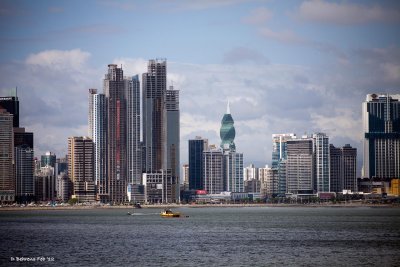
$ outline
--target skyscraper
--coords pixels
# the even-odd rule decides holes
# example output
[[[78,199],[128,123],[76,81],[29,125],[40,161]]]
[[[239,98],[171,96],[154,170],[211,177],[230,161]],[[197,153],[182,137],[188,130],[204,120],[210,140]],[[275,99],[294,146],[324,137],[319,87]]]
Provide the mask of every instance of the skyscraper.
[[[22,145],[14,148],[15,154],[15,165],[16,187],[15,193],[16,195],[16,201],[21,203],[21,202],[25,203],[34,200],[34,153],[33,149],[26,145]]]
[[[369,178],[380,178],[387,179],[400,177],[400,103],[400,95],[387,95],[368,94],[365,101],[362,106],[364,137],[364,151],[362,176]]]
[[[287,143],[287,157],[288,157],[286,166],[287,188],[287,193],[298,194],[312,194],[314,190],[313,178],[314,174],[313,138],[303,137],[305,138],[288,140]]]
[[[107,118],[106,99],[104,94],[97,93],[97,89],[89,89],[89,120],[88,118],[89,126],[89,137],[93,140],[94,146],[94,173],[96,188],[97,199],[103,202],[107,202],[109,199],[108,180],[107,171]]]
[[[140,113],[140,84],[138,74],[130,79],[125,79],[126,94],[127,106],[127,161],[128,183],[132,184],[137,185],[141,183],[142,175],[142,165],[141,167],[142,160],[141,158],[142,154],[141,150],[140,133],[140,124],[141,120]]]
[[[234,151],[224,151],[224,177],[225,175],[224,184],[224,191],[235,192],[244,192],[243,168],[243,153],[239,153]]]
[[[204,185],[203,155],[203,151],[208,148],[208,140],[198,136],[196,138],[188,141],[189,145],[188,144],[189,149],[188,153],[189,157],[189,190],[202,190]]]
[[[145,159],[143,160],[144,164],[143,168],[144,172],[150,173],[163,168],[166,147],[165,124],[166,117],[164,113],[165,109],[164,100],[165,102],[167,65],[165,58],[156,60],[149,60],[148,65],[148,72],[142,75],[142,87],[143,93],[142,97],[143,103],[143,146]]]
[[[46,155],[42,155],[41,158],[41,167],[50,166],[54,168],[56,163],[56,155],[53,153],[49,151],[44,154]]]
[[[221,143],[220,147],[225,150],[228,149],[234,151],[236,151],[236,147],[234,142],[235,134],[234,121],[230,113],[230,108],[229,103],[228,101],[227,107],[227,111],[224,115],[222,119],[221,124],[220,133]]]
[[[95,201],[95,192],[94,169],[94,145],[92,140],[88,137],[69,137],[68,140],[68,164],[69,176],[73,184],[73,194],[78,200],[80,202]]]
[[[13,115],[6,111],[6,109],[0,107],[0,202],[14,202],[15,198],[15,185],[13,165],[14,150],[13,139]]]
[[[9,96],[5,97],[0,97],[0,107],[2,107],[8,112],[13,115],[13,127],[19,127],[19,101],[17,96]]]
[[[175,90],[172,86],[166,91],[165,98],[165,102],[166,142],[166,153],[164,161],[166,165],[163,169],[171,169],[172,177],[175,177],[178,186],[179,185],[180,161],[180,122],[179,99],[179,90]]]
[[[314,165],[315,163],[314,170],[314,192],[330,192],[330,185],[329,148],[329,139],[327,135],[323,133],[315,133],[313,135],[314,147],[313,145],[314,153]]]
[[[218,194],[224,191],[224,178],[223,163],[224,157],[222,148],[215,148],[215,146],[210,146],[208,149],[203,151],[203,176],[204,174],[203,189],[205,190],[210,194]]]
[[[105,76],[104,83],[104,93],[106,98],[107,116],[107,170],[110,201],[120,203],[126,201],[127,179],[127,162],[126,158],[127,154],[126,130],[127,120],[125,93],[125,83],[122,68],[118,68],[116,64],[108,64],[108,72]]]
[[[296,138],[296,135],[293,133],[289,133],[285,134],[272,134],[273,145],[272,156],[272,168],[277,168],[280,161],[288,159],[287,158],[287,143],[286,145],[287,140],[290,140]]]
[[[357,190],[356,168],[357,166],[357,149],[352,147],[348,144],[341,148],[337,148],[330,144],[330,191],[339,193],[345,190],[350,190],[354,192]]]
[[[272,159],[272,168],[277,169],[278,193],[280,196],[284,196],[287,191],[286,173],[287,151],[287,141],[290,140],[295,139],[296,135],[293,133],[288,133],[284,134],[273,134],[272,137],[273,142]]]
[[[220,134],[221,142],[220,146],[223,150],[223,173],[224,177],[223,184],[223,190],[231,192],[244,192],[243,169],[243,153],[236,152],[236,146],[234,142],[235,134],[234,121],[230,111],[229,101],[227,105],[227,110],[222,119],[221,122]]]

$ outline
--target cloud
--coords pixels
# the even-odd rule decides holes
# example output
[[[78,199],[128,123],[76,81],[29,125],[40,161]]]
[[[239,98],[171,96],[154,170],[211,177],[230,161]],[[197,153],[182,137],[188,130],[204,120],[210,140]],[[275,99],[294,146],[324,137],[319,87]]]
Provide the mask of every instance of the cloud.
[[[269,60],[260,52],[246,47],[236,47],[226,53],[223,58],[223,63],[230,64],[235,64],[247,62],[252,62],[260,64],[268,64]]]
[[[52,6],[54,7],[49,7],[48,10],[49,13],[52,13],[57,14],[62,13],[64,12],[64,8],[60,7],[58,7]]]
[[[171,0],[169,1],[159,1],[158,4],[160,8],[165,9],[180,11],[199,10],[204,10],[208,9],[219,8],[244,3],[248,0],[212,0],[192,1]]]
[[[1,88],[10,88],[18,86],[18,95],[20,103],[20,124],[28,131],[34,132],[35,154],[38,156],[49,150],[54,152],[58,155],[65,155],[67,148],[67,137],[74,135],[87,135],[88,88],[100,88],[102,75],[106,69],[106,65],[100,70],[91,67],[89,63],[90,53],[79,49],[72,50],[48,50],[29,55],[24,61],[18,62],[17,61],[0,64],[0,72]],[[0,95],[9,95],[8,90],[0,89]]]
[[[270,20],[273,16],[273,13],[268,9],[264,7],[260,7],[256,9],[255,9],[247,16],[242,19],[243,22],[246,23],[250,24],[254,24],[258,25],[259,24],[263,24]]]
[[[44,67],[46,68],[50,68],[54,70],[77,70],[81,69],[86,62],[90,56],[90,53],[82,51],[79,49],[76,49],[67,51],[57,50],[48,50],[40,52],[36,54],[30,54],[25,61],[27,65]]]
[[[301,37],[292,31],[291,30],[275,31],[274,31],[267,27],[262,27],[259,31],[262,36],[266,38],[274,40],[285,43],[294,44],[302,44],[306,43],[305,39]]]
[[[400,13],[399,9],[388,8],[384,8],[378,5],[371,6],[356,4],[342,3],[338,3],[322,1],[306,1],[301,4],[297,13],[298,17],[306,21],[317,22],[329,24],[344,25],[364,24],[372,22],[400,22]]]

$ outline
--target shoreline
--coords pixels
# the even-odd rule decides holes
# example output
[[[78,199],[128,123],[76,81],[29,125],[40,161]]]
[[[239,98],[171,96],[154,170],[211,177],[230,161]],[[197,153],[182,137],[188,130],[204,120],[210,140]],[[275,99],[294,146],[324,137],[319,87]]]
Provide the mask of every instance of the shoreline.
[[[374,204],[352,203],[341,203],[339,204],[193,204],[164,204],[146,205],[142,205],[142,209],[154,209],[177,208],[236,208],[255,207],[266,208],[264,207],[273,208],[319,208],[323,207],[328,208],[359,208],[363,207],[374,208],[400,208],[400,204]],[[138,209],[131,206],[124,205],[120,206],[62,206],[26,207],[0,207],[0,213],[3,211],[22,211],[45,210],[85,210],[108,209]]]

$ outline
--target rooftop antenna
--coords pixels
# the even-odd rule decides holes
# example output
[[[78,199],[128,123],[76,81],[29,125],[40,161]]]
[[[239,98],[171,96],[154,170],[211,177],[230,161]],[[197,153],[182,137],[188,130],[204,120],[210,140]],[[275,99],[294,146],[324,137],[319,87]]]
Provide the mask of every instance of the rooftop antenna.
[[[227,108],[227,114],[230,114],[230,103],[228,99]]]
[[[16,85],[16,96],[15,94],[16,98],[18,97],[17,92],[18,92],[17,87]]]

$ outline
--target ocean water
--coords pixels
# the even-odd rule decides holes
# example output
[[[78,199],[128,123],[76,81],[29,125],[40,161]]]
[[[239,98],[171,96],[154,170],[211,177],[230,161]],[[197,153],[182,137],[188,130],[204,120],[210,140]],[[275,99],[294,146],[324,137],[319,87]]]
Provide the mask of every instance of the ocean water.
[[[0,211],[0,266],[160,266],[400,266],[400,208],[372,208],[366,207],[346,208],[256,207],[230,208],[188,208],[173,209],[184,214],[183,218],[163,218],[159,216],[160,209],[137,209],[134,216],[127,216],[128,209],[57,210],[35,211]]]

